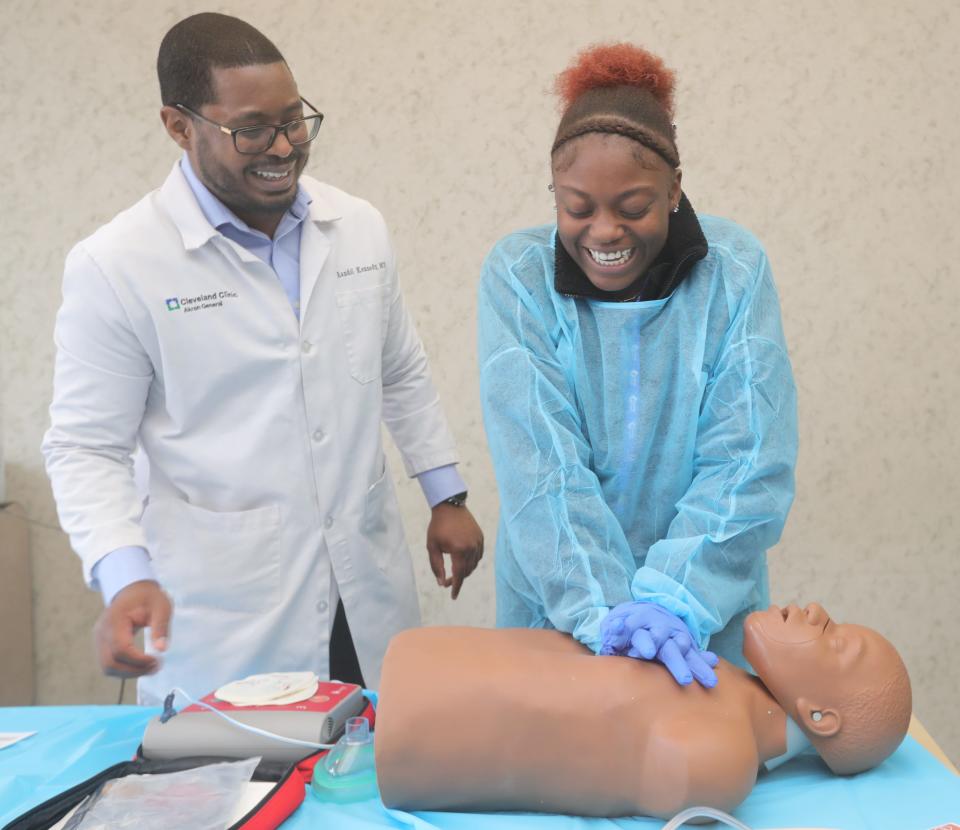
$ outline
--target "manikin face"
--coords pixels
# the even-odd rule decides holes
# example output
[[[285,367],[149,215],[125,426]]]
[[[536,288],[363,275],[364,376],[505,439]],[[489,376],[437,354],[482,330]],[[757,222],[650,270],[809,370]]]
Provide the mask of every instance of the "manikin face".
[[[195,172],[206,187],[237,215],[253,226],[275,223],[294,201],[297,191],[297,182],[309,157],[309,144],[292,146],[281,131],[268,151],[255,155],[240,154],[235,148],[231,137],[214,126],[166,106],[162,113],[171,135],[187,152]],[[215,101],[198,108],[201,115],[229,128],[260,125],[281,125],[304,114],[296,84],[286,63],[276,63],[230,68],[214,68],[213,73]],[[176,118],[183,118],[181,131],[172,131],[170,122],[180,125]]]
[[[664,246],[667,237],[670,213],[680,200],[680,171],[672,168],[660,156],[637,142],[619,135],[588,133],[558,150],[553,171],[553,182],[556,199],[558,236],[565,249],[578,264],[593,285],[604,291],[616,291],[626,288],[645,272]]]
[[[776,686],[795,677],[803,677],[806,682],[811,678],[850,673],[862,657],[874,632],[859,626],[833,622],[823,607],[816,603],[810,603],[802,609],[796,605],[790,605],[782,609],[774,605],[765,611],[753,612],[746,621],[744,654],[766,684],[767,676]]]
[[[812,603],[803,608],[793,605],[782,609],[775,605],[766,610],[749,614],[745,624],[744,655],[765,685],[798,723],[818,735],[828,736],[838,732],[844,704],[868,688],[875,675],[891,660],[898,660],[889,643],[875,631],[858,625],[834,623],[820,604]]]

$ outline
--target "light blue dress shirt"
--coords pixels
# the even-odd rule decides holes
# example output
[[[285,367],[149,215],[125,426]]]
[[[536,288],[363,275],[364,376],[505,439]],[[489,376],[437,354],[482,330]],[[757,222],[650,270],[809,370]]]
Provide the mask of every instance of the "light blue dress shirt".
[[[274,270],[298,319],[300,314],[300,233],[302,224],[309,214],[308,208],[312,200],[304,189],[299,186],[293,203],[283,216],[272,238],[246,224],[209,191],[193,170],[188,158],[185,154],[180,163],[182,171],[203,213],[212,226],[225,236],[254,254]],[[117,593],[132,582],[155,579],[148,552],[143,547],[127,546],[112,551],[97,563],[92,570],[93,584],[100,588],[105,604],[109,604]],[[455,466],[451,464],[423,472],[416,477],[431,508],[453,495],[466,491],[467,487]]]

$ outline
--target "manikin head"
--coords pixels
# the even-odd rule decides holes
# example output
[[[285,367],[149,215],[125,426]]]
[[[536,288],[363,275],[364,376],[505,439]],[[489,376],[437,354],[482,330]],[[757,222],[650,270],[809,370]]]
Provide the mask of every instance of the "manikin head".
[[[791,718],[799,725],[830,769],[839,774],[853,774],[874,767],[894,752],[907,732],[912,710],[911,688],[906,669],[894,647],[876,631],[859,625],[835,623],[821,606],[813,602],[802,609],[794,604],[782,609],[776,606],[749,615],[744,626],[744,655],[756,673]]]

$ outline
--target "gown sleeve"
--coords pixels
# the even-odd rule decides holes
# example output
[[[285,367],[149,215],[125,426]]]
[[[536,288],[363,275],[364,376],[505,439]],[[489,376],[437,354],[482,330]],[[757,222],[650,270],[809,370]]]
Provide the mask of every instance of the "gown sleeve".
[[[676,505],[678,511],[665,536],[650,547],[644,563],[632,580],[632,598],[654,601],[681,617],[705,648],[711,635],[723,629],[738,612],[747,610],[758,580],[765,580],[765,551],[779,540],[794,494],[794,471],[798,443],[795,387],[782,330],[778,298],[766,257],[762,255],[753,285],[737,305],[707,381],[698,421],[692,483]]]
[[[542,282],[546,255],[533,245],[515,257],[500,244],[489,256],[483,269],[479,294],[479,356],[483,415],[501,499],[500,533],[508,537],[498,545],[498,557],[506,555],[510,562],[497,564],[517,573],[524,592],[533,592],[530,601],[542,606],[549,623],[597,651],[600,644],[599,627],[609,608],[631,598],[630,587],[636,566],[625,534],[604,498],[599,481],[590,465],[591,453],[569,378],[556,353],[555,333],[541,303],[531,289],[531,283]]]

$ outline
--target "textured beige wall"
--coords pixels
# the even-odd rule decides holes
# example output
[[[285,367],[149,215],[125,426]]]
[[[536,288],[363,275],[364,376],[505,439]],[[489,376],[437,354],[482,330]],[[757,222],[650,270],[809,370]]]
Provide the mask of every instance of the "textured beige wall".
[[[577,48],[600,39],[631,39],[661,53],[680,73],[678,120],[686,189],[697,209],[737,219],[764,240],[774,266],[800,393],[802,443],[797,500],[782,543],[771,555],[773,594],[777,600],[820,598],[836,616],[871,623],[900,645],[914,679],[917,713],[953,757],[960,758],[960,724],[954,705],[960,680],[955,604],[960,582],[960,440],[957,427],[960,278],[955,261],[959,128],[954,104],[960,75],[954,2],[636,2],[429,2],[425,0],[293,0],[273,6],[245,0],[213,7],[242,16],[267,32],[287,55],[304,93],[328,115],[311,164],[312,173],[376,203],[394,231],[407,292],[459,441],[473,506],[493,549],[497,500],[479,414],[475,354],[475,286],[482,257],[496,238],[511,229],[552,219],[546,155],[556,116],[547,86]],[[63,258],[70,245],[162,181],[177,153],[160,128],[153,62],[162,32],[183,15],[207,8],[186,2],[2,0],[0,116],[6,126],[0,302],[2,397],[8,496],[24,502],[32,517],[39,702],[111,701],[117,690],[93,670],[89,631],[100,602],[86,591],[60,532],[37,448],[47,420],[52,355],[51,335]],[[434,587],[423,555],[417,561],[426,621],[489,624],[493,621],[492,554],[453,604]],[[403,482],[400,493],[412,547],[420,551],[427,513],[415,483]]]

